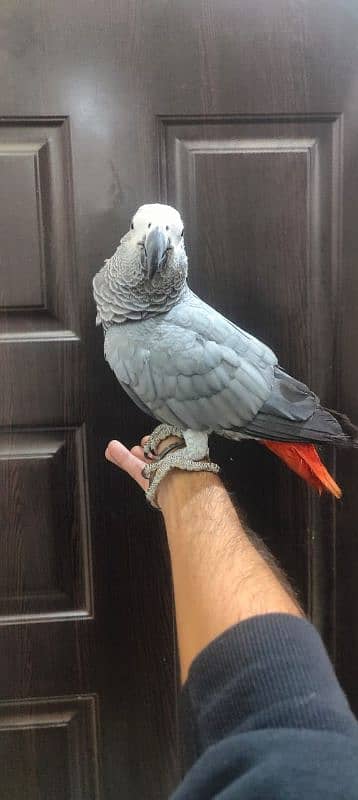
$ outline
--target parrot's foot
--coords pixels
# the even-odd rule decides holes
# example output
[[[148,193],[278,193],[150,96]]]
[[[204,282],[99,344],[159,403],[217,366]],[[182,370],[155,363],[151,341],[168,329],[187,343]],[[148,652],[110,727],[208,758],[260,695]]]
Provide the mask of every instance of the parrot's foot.
[[[157,426],[153,431],[148,441],[144,447],[144,453],[147,457],[149,455],[156,456],[156,449],[161,442],[170,436],[176,436],[182,439],[183,437],[183,432],[175,426],[164,423]]]
[[[181,469],[187,471],[207,471],[218,473],[220,470],[219,466],[209,460],[208,439],[208,435],[205,433],[188,430],[179,433],[171,426],[167,426],[171,432],[161,437],[159,441],[161,441],[169,435],[179,435],[185,443],[172,444],[151,463],[146,465],[142,471],[142,475],[149,480],[149,487],[146,493],[147,500],[154,508],[159,508],[156,499],[157,490],[161,480],[165,477],[170,470],[175,469]],[[152,444],[152,436],[148,443]],[[163,429],[166,426],[158,426]],[[148,449],[148,453],[153,451]],[[159,429],[155,429],[154,433]]]

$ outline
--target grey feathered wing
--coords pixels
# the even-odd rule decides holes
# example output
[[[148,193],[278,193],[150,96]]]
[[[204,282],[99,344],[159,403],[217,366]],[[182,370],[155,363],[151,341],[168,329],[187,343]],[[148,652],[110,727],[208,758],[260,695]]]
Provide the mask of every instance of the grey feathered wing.
[[[277,357],[267,346],[228,320],[188,290],[181,301],[166,313],[137,322],[133,321],[110,327],[105,336],[105,355],[122,386],[139,407],[159,420],[185,428],[213,431],[230,438],[246,437],[294,441],[331,441],[339,444],[350,441],[335,418],[326,411],[321,410],[318,397],[303,384],[286,374],[277,364]]]
[[[256,438],[285,442],[296,442],[329,443],[341,446],[358,444],[358,429],[353,426],[347,418],[335,412],[331,412],[320,405],[320,399],[306,385],[289,375],[277,366],[274,371],[275,377],[270,396],[254,419],[246,427],[246,433]],[[334,413],[340,419],[341,423],[335,418]]]
[[[274,378],[273,366],[278,360],[268,347],[235,326],[200,300],[188,290],[183,299],[168,312],[137,322],[133,321],[108,328],[105,340],[105,354],[120,383],[157,419],[187,428],[222,431],[226,428],[241,428],[253,419],[269,395]]]

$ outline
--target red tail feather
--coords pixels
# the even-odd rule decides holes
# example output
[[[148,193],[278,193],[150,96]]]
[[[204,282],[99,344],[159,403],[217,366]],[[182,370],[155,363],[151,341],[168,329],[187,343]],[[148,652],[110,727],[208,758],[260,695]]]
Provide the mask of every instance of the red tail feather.
[[[342,492],[340,488],[329,473],[320,458],[316,449],[313,444],[304,444],[292,442],[287,443],[268,440],[260,440],[266,447],[278,456],[295,472],[320,493],[325,490],[331,493],[337,498],[341,498]]]

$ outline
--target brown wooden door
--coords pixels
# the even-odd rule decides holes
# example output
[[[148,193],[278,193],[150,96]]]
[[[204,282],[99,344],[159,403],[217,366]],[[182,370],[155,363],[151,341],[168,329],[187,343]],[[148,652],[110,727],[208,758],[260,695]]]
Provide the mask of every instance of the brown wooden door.
[[[329,406],[343,409],[358,422],[357,350],[358,254],[358,9],[353,2],[186,0],[19,1],[2,0],[0,34],[0,293],[2,307],[0,337],[1,414],[0,445],[1,499],[0,577],[0,795],[7,800],[104,800],[165,798],[178,778],[175,638],[168,555],[159,516],[148,508],[137,487],[103,460],[104,446],[112,436],[134,444],[152,424],[122,393],[103,359],[101,330],[95,330],[90,278],[112,253],[138,204],[162,199],[179,207],[185,220],[192,287],[220,310],[275,348],[283,366],[311,384]],[[325,638],[354,708],[358,710],[358,535],[357,453],[324,454],[345,490],[342,504],[316,496],[258,445],[216,441],[212,449],[250,522],[274,550],[298,587],[306,607]]]

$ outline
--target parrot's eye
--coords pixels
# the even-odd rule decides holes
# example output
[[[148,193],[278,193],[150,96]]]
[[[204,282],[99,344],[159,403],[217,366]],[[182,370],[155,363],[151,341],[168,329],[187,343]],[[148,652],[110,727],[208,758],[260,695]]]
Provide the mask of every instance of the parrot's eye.
[[[167,232],[169,230],[169,226],[167,224],[166,228]]]
[[[185,236],[184,235],[184,227],[182,230],[181,237]]]
[[[134,224],[132,221],[130,228],[133,230],[134,228]]]
[[[151,226],[151,223],[148,223],[148,228],[152,227]]]

